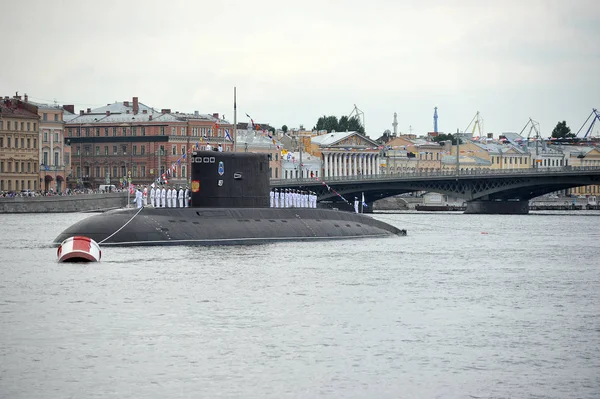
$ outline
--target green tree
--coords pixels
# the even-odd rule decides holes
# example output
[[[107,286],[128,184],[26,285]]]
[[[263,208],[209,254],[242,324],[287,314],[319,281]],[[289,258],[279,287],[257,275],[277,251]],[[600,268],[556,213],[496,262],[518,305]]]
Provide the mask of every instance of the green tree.
[[[554,138],[572,138],[577,136],[571,132],[571,129],[566,125],[566,121],[561,121],[563,122],[558,122],[555,128],[553,129],[551,137]]]
[[[334,131],[332,130],[338,131],[338,120],[336,116],[323,116],[318,119],[316,126],[315,125],[314,130],[325,130],[328,132]]]
[[[313,130],[325,130],[328,132],[334,131],[339,132],[352,131],[356,131],[362,134],[366,133],[358,117],[354,116],[352,118],[348,118],[348,116],[341,116],[338,122],[337,116],[321,116],[318,120]]]
[[[274,134],[276,130],[274,127],[270,127],[269,126],[268,131]]]
[[[287,125],[283,125],[281,128],[281,130],[285,133],[287,133],[288,129],[288,126]]]
[[[356,131],[362,134],[366,133],[362,124],[357,116],[354,116],[348,120],[348,130],[351,131]]]
[[[451,141],[453,145],[456,145],[457,144],[456,139],[453,135],[454,134],[443,134],[443,133],[432,138],[432,141],[440,143],[444,141]]]

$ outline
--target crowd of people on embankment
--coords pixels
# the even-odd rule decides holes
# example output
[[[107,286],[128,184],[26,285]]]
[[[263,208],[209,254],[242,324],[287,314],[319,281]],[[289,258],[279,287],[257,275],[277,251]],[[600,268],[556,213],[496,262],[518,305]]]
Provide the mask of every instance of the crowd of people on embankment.
[[[78,195],[99,194],[106,193],[109,191],[88,188],[84,189],[72,189],[68,188],[61,192],[56,192],[52,190],[41,190],[35,191],[31,190],[15,191],[0,191],[0,198],[32,197],[66,196]],[[120,189],[112,190],[110,192],[121,192],[126,190]]]

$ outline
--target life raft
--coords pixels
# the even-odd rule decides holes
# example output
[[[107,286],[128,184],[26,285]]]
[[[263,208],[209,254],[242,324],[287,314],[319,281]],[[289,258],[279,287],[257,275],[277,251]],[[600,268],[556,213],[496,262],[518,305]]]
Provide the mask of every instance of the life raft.
[[[61,243],[57,250],[58,262],[98,262],[101,257],[101,251],[99,245],[93,240],[87,237],[81,236],[74,236],[66,239]]]

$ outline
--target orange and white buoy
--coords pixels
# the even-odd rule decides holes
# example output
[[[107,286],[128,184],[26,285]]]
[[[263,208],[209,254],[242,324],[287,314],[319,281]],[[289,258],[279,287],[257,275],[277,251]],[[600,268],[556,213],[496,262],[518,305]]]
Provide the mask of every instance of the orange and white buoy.
[[[87,237],[81,236],[76,236],[65,239],[57,249],[58,262],[96,262],[100,260],[101,256],[101,251],[99,245],[93,240]]]

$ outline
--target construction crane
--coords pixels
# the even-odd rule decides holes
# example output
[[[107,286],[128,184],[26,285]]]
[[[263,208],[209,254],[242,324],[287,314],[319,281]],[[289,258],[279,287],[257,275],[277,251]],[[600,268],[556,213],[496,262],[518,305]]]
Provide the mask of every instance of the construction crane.
[[[594,124],[598,121],[600,122],[600,114],[597,109],[594,108],[584,123],[578,131],[576,135],[577,136],[579,136],[579,134],[586,125],[591,117],[593,117],[593,118],[583,138],[587,138],[589,134],[593,131]]]
[[[362,126],[365,131],[365,135],[366,133],[366,127],[365,123],[364,114],[361,110],[357,108],[356,104],[354,104],[354,107],[350,114],[349,113],[348,119],[355,117],[359,120],[358,121],[362,123],[362,125]],[[362,118],[362,122],[361,121],[361,116]]]
[[[529,132],[527,136],[527,140],[531,138],[531,133],[535,131],[535,136],[534,136],[536,140],[540,140],[541,136],[539,128],[539,122],[535,121],[530,117],[527,123],[518,135],[522,136],[522,134],[529,125]]]
[[[472,124],[472,132],[471,130],[472,135],[474,135],[476,130],[477,129],[479,133],[479,137],[482,137],[482,131],[484,131],[483,126],[483,120],[480,115],[480,111],[477,111],[476,114],[467,127],[463,132],[467,132],[471,126]]]

